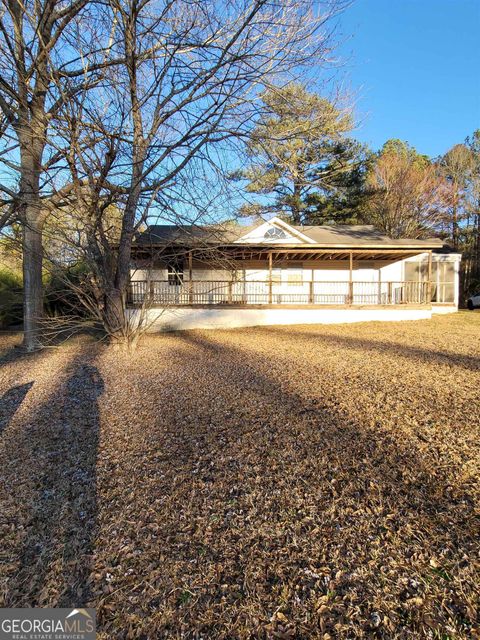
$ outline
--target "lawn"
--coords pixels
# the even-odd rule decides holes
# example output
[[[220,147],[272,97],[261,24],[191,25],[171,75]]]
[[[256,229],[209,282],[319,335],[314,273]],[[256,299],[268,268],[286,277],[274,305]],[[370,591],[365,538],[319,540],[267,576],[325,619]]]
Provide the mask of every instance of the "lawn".
[[[170,334],[146,338],[131,358],[84,338],[28,357],[13,347],[19,336],[2,336],[0,371],[0,606],[95,606],[101,639],[220,638],[427,638],[450,639],[480,637],[476,622],[480,579],[478,506],[480,401],[480,313],[461,313],[429,321],[335,326],[300,326]]]

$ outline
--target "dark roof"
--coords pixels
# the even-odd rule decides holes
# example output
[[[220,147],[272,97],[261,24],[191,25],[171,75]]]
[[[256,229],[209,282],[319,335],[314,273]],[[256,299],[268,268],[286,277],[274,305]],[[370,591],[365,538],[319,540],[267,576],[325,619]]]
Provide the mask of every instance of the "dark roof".
[[[138,234],[135,240],[135,244],[140,245],[173,244],[208,244],[229,243],[234,241],[246,233],[245,227],[241,227],[242,231],[235,233],[236,226],[230,229],[228,225],[210,225],[206,226],[190,225],[151,225],[144,231]]]
[[[427,249],[441,249],[445,247],[445,243],[440,239],[436,238],[426,239],[393,239],[381,233],[372,225],[300,226],[288,225],[293,229],[306,236],[313,241],[311,245],[306,244],[302,246],[343,247],[360,247],[392,248],[415,247]],[[189,246],[202,245],[227,245],[232,244],[260,225],[247,226],[229,223],[216,225],[152,225],[146,230],[138,234],[133,244],[145,246],[180,244]],[[275,243],[278,248],[281,243]]]
[[[314,243],[325,245],[337,245],[339,244],[361,246],[368,245],[397,245],[400,247],[408,244],[409,246],[430,247],[433,245],[443,246],[443,241],[436,238],[428,239],[407,239],[409,238],[395,239],[391,238],[383,234],[372,225],[344,225],[330,226],[319,225],[315,226],[293,227],[316,242]]]

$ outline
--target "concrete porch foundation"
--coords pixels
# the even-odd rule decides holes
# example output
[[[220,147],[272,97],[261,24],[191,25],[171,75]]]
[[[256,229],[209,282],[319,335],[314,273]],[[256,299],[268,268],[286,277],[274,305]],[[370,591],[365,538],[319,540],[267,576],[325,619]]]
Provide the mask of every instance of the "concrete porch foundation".
[[[375,308],[371,307],[357,308],[309,308],[305,309],[293,308],[232,308],[178,307],[163,309],[151,309],[145,312],[148,326],[148,331],[152,333],[175,330],[228,328],[273,325],[310,324],[330,324],[351,323],[371,321],[394,321],[430,319],[433,311],[429,307],[407,308],[396,307],[392,308]],[[129,310],[132,320],[141,313],[134,308]]]

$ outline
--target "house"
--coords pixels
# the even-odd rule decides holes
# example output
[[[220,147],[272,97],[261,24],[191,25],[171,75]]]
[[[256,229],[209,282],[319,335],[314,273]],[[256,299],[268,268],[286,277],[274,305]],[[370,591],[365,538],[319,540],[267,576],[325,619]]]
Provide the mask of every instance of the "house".
[[[127,308],[132,317],[142,313],[147,316],[153,330],[312,323],[335,323],[371,320],[409,320],[430,318],[432,314],[456,311],[458,307],[460,254],[450,252],[442,239],[393,239],[381,234],[371,226],[293,226],[277,217],[251,227],[236,225],[189,226],[159,225],[150,227],[136,238],[132,251],[131,279],[127,300]]]

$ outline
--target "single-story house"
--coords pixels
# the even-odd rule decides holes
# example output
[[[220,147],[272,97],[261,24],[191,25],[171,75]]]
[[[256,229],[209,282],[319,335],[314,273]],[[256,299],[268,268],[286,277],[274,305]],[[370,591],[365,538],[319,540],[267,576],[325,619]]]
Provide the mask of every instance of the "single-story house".
[[[451,252],[441,239],[391,239],[369,226],[294,226],[276,217],[268,221],[249,227],[238,225],[200,226],[190,225],[156,225],[137,235],[132,250],[131,280],[127,300],[129,314],[147,314],[152,330],[313,323],[334,323],[370,320],[406,320],[430,318],[432,314],[456,311],[458,307],[460,254]]]

